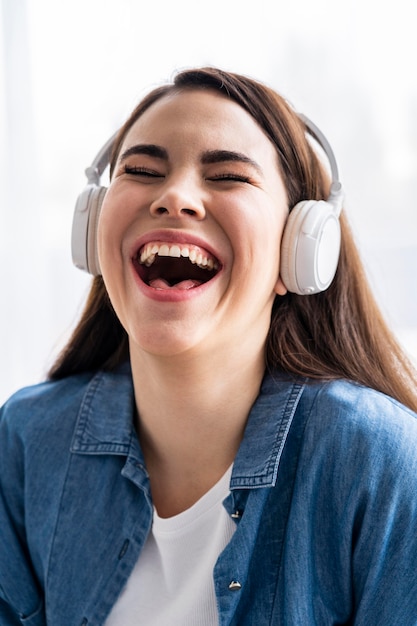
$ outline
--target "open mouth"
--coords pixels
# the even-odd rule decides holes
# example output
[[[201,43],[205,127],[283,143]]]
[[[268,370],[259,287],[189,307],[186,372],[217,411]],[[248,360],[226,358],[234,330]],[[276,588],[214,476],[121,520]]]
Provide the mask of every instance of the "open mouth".
[[[136,271],[143,282],[152,288],[161,290],[172,289],[188,290],[199,286],[211,280],[219,272],[220,264],[218,260],[205,250],[195,245],[162,243],[158,242],[149,242],[140,248],[133,261]]]

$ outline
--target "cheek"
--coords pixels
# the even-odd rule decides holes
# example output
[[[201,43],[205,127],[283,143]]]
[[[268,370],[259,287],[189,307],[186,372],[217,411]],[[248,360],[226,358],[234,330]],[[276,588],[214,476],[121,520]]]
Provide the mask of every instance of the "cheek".
[[[116,214],[112,204],[105,199],[97,226],[97,249],[101,273],[108,295],[116,314],[123,326],[125,318],[125,287],[123,271],[123,261],[121,252],[122,230],[120,220],[115,219]]]
[[[258,287],[265,289],[267,293],[277,293],[277,289],[281,294],[280,269],[281,248],[282,236],[285,228],[287,212],[283,210],[282,212],[267,215],[264,220],[260,220],[256,227],[254,225],[253,236],[253,268],[252,273],[256,275],[258,279]]]
[[[278,272],[282,236],[286,220],[286,213],[283,209],[278,211],[274,206],[274,210],[265,210],[253,211],[249,214],[242,215],[237,226],[237,230],[241,235],[240,239],[243,243],[243,252],[247,259],[248,263],[264,267],[265,271],[269,268],[274,272]]]
[[[120,244],[122,239],[122,234],[124,226],[122,218],[117,218],[118,214],[115,207],[115,203],[112,200],[112,195],[110,189],[106,195],[103,202],[97,226],[97,243],[98,255],[101,269],[104,270],[111,260],[113,265],[117,260],[117,252],[120,248]]]
[[[120,238],[117,223],[115,224],[110,212],[104,211],[99,220],[97,237],[98,251],[98,256],[101,273],[109,297],[116,314],[123,325],[123,319],[125,284],[123,269],[123,261],[120,248]]]

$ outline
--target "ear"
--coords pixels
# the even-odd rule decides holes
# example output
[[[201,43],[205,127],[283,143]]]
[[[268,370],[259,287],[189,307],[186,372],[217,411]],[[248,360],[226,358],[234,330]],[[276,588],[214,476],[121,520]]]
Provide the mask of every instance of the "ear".
[[[286,295],[287,291],[288,291],[284,284],[283,280],[282,282],[281,276],[279,276],[274,288],[275,293],[280,296],[282,296]]]

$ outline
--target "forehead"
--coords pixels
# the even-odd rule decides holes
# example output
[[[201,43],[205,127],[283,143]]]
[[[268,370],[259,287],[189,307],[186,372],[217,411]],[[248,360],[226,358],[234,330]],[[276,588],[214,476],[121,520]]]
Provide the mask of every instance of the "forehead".
[[[175,92],[164,96],[145,111],[130,128],[123,142],[122,151],[135,143],[153,143],[167,147],[182,146],[186,145],[190,148],[203,145],[205,149],[225,149],[254,152],[266,159],[270,159],[277,165],[277,152],[269,138],[253,117],[238,104],[216,91],[197,89]]]

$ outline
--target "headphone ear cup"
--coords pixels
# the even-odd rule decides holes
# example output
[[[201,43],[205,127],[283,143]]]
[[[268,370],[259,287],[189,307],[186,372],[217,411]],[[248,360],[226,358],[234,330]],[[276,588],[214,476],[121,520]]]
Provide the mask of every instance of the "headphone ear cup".
[[[339,221],[330,202],[310,200],[298,203],[290,213],[284,231],[281,246],[280,272],[282,280],[288,291],[302,295],[307,295],[316,293],[326,290],[333,280],[337,267],[340,251],[341,234]]]
[[[72,259],[75,266],[95,276],[100,275],[100,271],[97,248],[97,229],[99,216],[102,204],[107,188],[92,184],[88,184],[79,196],[76,205],[73,218],[71,243],[72,251]]]

